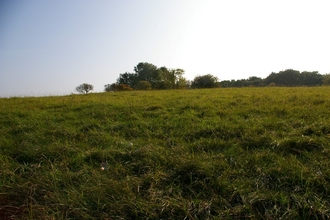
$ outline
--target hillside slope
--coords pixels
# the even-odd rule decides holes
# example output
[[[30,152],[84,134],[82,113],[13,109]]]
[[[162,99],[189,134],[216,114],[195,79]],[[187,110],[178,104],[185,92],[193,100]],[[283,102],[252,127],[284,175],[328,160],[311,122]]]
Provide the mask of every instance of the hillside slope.
[[[310,88],[262,88],[216,89],[176,91],[141,91],[33,98],[18,98],[0,99],[0,197],[0,219],[280,219],[330,219],[330,213],[330,118],[330,87]]]

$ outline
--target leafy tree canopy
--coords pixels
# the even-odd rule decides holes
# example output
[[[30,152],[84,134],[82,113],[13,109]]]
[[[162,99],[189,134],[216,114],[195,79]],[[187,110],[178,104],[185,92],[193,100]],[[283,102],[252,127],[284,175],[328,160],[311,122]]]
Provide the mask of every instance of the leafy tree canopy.
[[[94,87],[93,86],[93,85],[85,83],[82,84],[76,87],[76,91],[83,94],[87,94],[88,92],[92,91]]]
[[[152,88],[151,84],[147,81],[139,81],[138,85],[137,86],[138,89],[141,90],[150,90]]]
[[[104,91],[107,92],[115,91],[115,85],[117,84],[114,83],[112,84],[108,84],[104,85]]]
[[[193,79],[191,86],[193,88],[213,88],[217,87],[218,83],[218,78],[210,74],[205,75],[199,76],[198,76]]]
[[[162,67],[158,68],[158,67],[150,63],[145,62],[141,62],[134,67],[134,72],[130,73],[126,72],[121,74],[117,80],[117,84],[123,84],[127,85],[132,88],[137,89],[146,89],[144,88],[152,89],[172,89],[180,87],[181,88],[184,81],[188,81],[183,77],[184,73],[184,69],[169,69],[166,67]]]
[[[115,91],[115,85],[125,85],[132,89],[144,90],[153,89],[174,89],[197,88],[233,87],[244,87],[251,86],[255,87],[266,86],[309,86],[330,85],[330,79],[329,75],[322,75],[315,71],[310,72],[306,71],[302,72],[292,69],[287,69],[277,73],[273,71],[270,75],[263,79],[256,76],[252,76],[247,79],[231,80],[227,80],[219,82],[217,77],[210,74],[203,75],[195,77],[193,81],[189,81],[183,76],[185,72],[183,69],[169,69],[164,66],[159,68],[151,63],[141,62],[134,67],[134,72],[130,73],[129,72],[121,73],[116,83],[112,87],[108,86],[104,91]]]
[[[324,75],[323,79],[322,83],[323,81],[323,85],[328,86],[330,86],[330,73],[325,75]]]
[[[271,73],[268,77],[264,79],[265,84],[268,85],[272,83],[278,86],[311,86],[322,85],[322,82],[323,76],[316,71],[311,72],[305,71],[300,73],[299,71],[291,69],[286,69],[288,70],[281,71],[277,73]]]

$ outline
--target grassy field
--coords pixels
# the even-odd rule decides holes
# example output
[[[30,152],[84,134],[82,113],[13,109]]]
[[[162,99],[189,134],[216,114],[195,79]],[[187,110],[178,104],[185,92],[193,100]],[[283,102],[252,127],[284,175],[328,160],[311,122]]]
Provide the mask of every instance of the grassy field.
[[[191,219],[330,219],[330,87],[311,88],[249,88],[172,91],[140,91],[34,98],[0,98],[0,219]]]

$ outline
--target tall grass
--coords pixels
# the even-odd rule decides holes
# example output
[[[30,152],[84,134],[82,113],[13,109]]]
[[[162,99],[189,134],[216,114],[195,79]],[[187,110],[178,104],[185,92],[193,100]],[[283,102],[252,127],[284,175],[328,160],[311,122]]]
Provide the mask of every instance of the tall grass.
[[[176,91],[141,91],[65,96],[61,97],[17,98],[0,99],[0,219],[6,219],[286,219],[330,219],[329,193],[330,185],[330,118],[330,90],[326,87],[311,88],[253,88]]]

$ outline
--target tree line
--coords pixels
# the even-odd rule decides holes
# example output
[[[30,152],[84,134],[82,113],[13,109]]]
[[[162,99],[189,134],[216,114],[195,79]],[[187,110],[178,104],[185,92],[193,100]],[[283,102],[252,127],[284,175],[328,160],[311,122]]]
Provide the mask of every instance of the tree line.
[[[296,70],[290,69],[286,69],[288,70],[281,71],[277,73],[273,72],[265,78],[263,79],[259,77],[253,76],[247,79],[235,80],[228,80],[220,82],[220,87],[246,87],[253,86],[257,87],[268,86],[313,86],[330,85],[330,74],[323,75],[318,73],[318,71],[314,71],[310,72],[306,71],[300,72]]]
[[[158,67],[150,63],[145,62],[141,62],[136,66],[135,65],[133,73],[126,72],[120,74],[118,79],[116,83],[110,84],[105,85],[105,91],[130,90],[141,90],[160,89],[164,90],[165,89],[180,89],[188,87],[188,81],[184,76],[183,78],[184,73],[184,69],[170,69],[166,67],[162,67],[158,68]]]
[[[256,76],[252,76],[247,79],[219,81],[217,77],[210,74],[197,76],[191,81],[185,78],[184,75],[185,71],[179,68],[175,69],[171,69],[164,66],[159,68],[151,63],[141,62],[136,66],[134,68],[134,72],[126,72],[120,74],[115,83],[104,85],[104,91],[108,92],[113,91],[145,90],[155,89],[156,90],[179,89],[210,88],[225,87],[253,87],[276,86],[313,86],[330,85],[330,74],[323,75],[316,71],[309,72],[307,71],[300,72],[292,69],[288,69],[277,73],[273,72],[264,79]],[[85,83],[75,88],[79,93],[87,93],[94,89],[91,84]]]
[[[166,67],[158,67],[150,63],[145,62],[141,62],[136,66],[134,68],[134,73],[127,72],[119,74],[119,77],[116,82],[112,84],[108,84],[104,86],[104,91],[118,91],[141,90],[149,90],[153,89],[157,90],[176,89],[203,88],[212,88],[219,87],[219,82],[218,78],[210,74],[195,77],[195,79],[191,81],[184,77],[185,70],[179,68],[175,69],[171,69]]]

